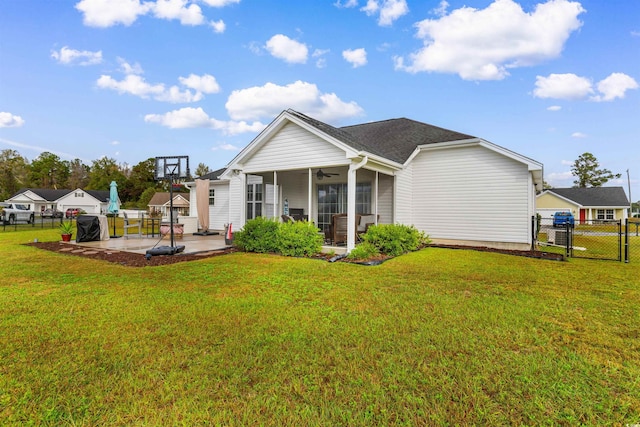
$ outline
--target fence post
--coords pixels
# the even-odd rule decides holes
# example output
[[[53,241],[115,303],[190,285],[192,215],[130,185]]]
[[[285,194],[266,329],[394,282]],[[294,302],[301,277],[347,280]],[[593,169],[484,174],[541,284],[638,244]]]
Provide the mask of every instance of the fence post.
[[[536,235],[536,228],[535,217],[533,214],[531,217],[531,228],[532,232],[531,239],[531,252],[535,251]]]
[[[565,225],[566,234],[565,251],[565,257],[568,258],[572,256],[572,237],[573,239],[571,225],[567,220],[564,225]]]
[[[627,218],[625,222],[625,233],[624,231],[625,237],[625,257],[624,261],[625,263],[629,263],[629,219]]]

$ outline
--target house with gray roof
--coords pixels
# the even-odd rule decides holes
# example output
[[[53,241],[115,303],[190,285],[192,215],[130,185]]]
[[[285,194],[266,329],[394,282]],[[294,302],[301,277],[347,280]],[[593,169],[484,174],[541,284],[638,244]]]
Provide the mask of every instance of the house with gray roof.
[[[537,196],[537,212],[544,218],[548,218],[558,211],[570,211],[582,224],[595,220],[626,220],[630,203],[622,186],[611,187],[571,188],[554,188],[546,190]]]
[[[231,222],[234,230],[241,229],[247,220],[260,216],[280,218],[282,214],[294,211],[307,217],[326,233],[330,228],[333,214],[346,214],[348,218],[347,251],[355,247],[355,219],[358,215],[373,214],[379,223],[399,223],[414,226],[427,234],[435,242],[520,249],[531,247],[532,217],[535,213],[536,189],[542,190],[542,163],[477,137],[404,118],[393,119],[337,128],[293,110],[286,110],[279,115],[224,168],[200,178],[209,179],[210,191],[210,229],[219,229]],[[195,191],[191,191],[191,212],[196,212]],[[192,189],[196,186],[193,182],[186,185]]]
[[[109,199],[109,190],[104,190],[62,189],[25,188],[20,190],[10,197],[7,201],[17,203],[28,205],[38,214],[48,208],[54,209],[63,212],[70,208],[77,208],[82,210],[87,213],[98,214],[106,212]]]

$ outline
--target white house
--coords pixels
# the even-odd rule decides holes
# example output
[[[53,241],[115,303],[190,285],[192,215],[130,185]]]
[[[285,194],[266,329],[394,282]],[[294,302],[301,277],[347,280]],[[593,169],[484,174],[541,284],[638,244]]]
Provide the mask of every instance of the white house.
[[[543,170],[541,163],[482,139],[468,135],[403,118],[337,128],[292,110],[285,110],[224,168],[201,177],[210,179],[209,209],[210,229],[221,229],[227,223],[232,223],[234,230],[241,229],[247,220],[258,216],[279,217],[287,207],[305,215],[323,230],[328,230],[332,214],[345,213],[349,216],[347,250],[355,247],[355,214],[378,214],[380,223],[400,223],[414,226],[428,234],[434,242],[519,249],[531,247],[532,218],[535,214],[536,188],[541,189]],[[191,212],[197,212],[195,191],[191,191]],[[196,186],[193,182],[186,185],[191,189]]]
[[[29,205],[36,213],[41,212],[48,208],[55,209],[62,212],[69,208],[79,208],[87,213],[94,214],[104,213],[108,207],[109,195],[109,191],[95,190],[83,190],[79,188],[75,190],[65,189],[48,189],[26,188],[20,190],[6,201]]]

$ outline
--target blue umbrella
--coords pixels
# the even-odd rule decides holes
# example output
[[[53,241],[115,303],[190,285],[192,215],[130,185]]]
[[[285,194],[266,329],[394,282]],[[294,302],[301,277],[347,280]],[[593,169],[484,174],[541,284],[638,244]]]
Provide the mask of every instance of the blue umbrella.
[[[119,208],[118,203],[118,198],[117,183],[113,180],[110,185],[110,191],[109,204],[107,209],[109,213],[114,214],[113,221],[113,226],[114,228],[112,237],[116,237],[115,224],[115,216],[118,212]]]
[[[113,180],[110,185],[110,195],[109,199],[108,212],[111,213],[117,213],[119,209],[118,202],[118,198],[117,183]]]

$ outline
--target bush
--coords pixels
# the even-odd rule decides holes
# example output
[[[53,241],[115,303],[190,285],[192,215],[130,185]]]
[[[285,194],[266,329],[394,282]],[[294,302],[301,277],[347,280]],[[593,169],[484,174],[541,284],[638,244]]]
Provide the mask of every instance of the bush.
[[[354,248],[349,254],[346,258],[353,259],[364,260],[372,258],[377,256],[381,253],[374,245],[370,243],[365,241]]]
[[[320,252],[323,240],[317,227],[312,223],[305,221],[298,221],[294,222],[287,222],[279,224],[278,233],[278,252],[287,256],[309,256]]]
[[[370,244],[377,249],[380,253],[391,256],[398,256],[402,254],[420,249],[430,242],[429,238],[422,232],[418,230],[413,226],[397,224],[379,224],[370,226],[366,234],[363,235],[364,242]]]
[[[309,256],[320,252],[323,240],[317,227],[312,223],[304,221],[280,223],[274,219],[270,220],[263,217],[258,217],[247,222],[241,231],[234,233],[234,243],[240,249],[248,252],[271,253],[277,253],[288,256]]]
[[[258,217],[247,222],[242,230],[234,233],[234,244],[240,249],[249,252],[257,252],[262,253],[277,252],[277,235],[279,224],[274,220],[270,220],[263,217]]]

